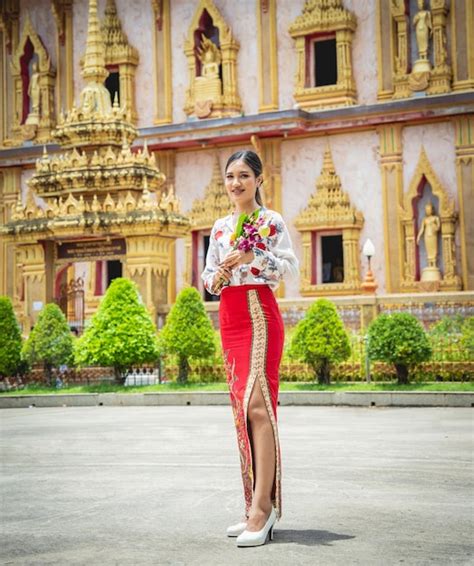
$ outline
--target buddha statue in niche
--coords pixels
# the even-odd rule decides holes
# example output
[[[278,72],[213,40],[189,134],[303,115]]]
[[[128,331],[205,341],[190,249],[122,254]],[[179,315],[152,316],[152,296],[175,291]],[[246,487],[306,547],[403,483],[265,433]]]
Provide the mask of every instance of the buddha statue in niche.
[[[30,101],[30,107],[28,116],[25,123],[29,125],[34,124],[38,124],[40,117],[40,96],[41,94],[39,81],[40,77],[38,70],[38,66],[36,61],[33,61],[31,69],[31,75],[29,79],[28,90],[28,94]]]
[[[419,57],[414,64],[413,71],[414,73],[425,72],[429,72],[431,67],[428,59],[429,39],[432,33],[432,25],[431,12],[424,9],[424,0],[418,0],[418,10],[413,19],[413,26],[415,30],[415,34]]]
[[[201,44],[198,50],[198,56],[201,63],[201,76],[195,77],[195,107],[196,115],[201,118],[207,117],[212,111],[212,105],[220,98],[222,91],[222,82],[219,76],[219,66],[221,62],[221,54],[219,48],[208,38],[202,35]]]
[[[425,205],[425,215],[422,221],[417,237],[418,246],[422,235],[424,235],[424,240],[428,266],[423,270],[421,278],[422,281],[437,281],[441,279],[440,272],[437,265],[438,247],[438,234],[441,224],[439,216],[435,215],[435,210],[433,205],[431,202]]]

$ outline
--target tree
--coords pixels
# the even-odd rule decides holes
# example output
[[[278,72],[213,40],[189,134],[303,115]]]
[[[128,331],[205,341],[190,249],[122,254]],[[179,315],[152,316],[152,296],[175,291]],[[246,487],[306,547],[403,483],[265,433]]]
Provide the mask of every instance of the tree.
[[[408,384],[410,368],[418,363],[429,360],[432,354],[432,350],[426,333],[420,322],[412,315],[408,313],[394,313],[392,314],[380,314],[370,325],[368,331],[368,354],[370,359],[394,364],[397,374],[399,384]]]
[[[125,278],[116,278],[112,282],[84,334],[76,341],[75,354],[76,363],[81,366],[92,365],[98,365],[113,368],[116,382],[123,385],[129,368],[133,365],[156,362],[159,357],[159,353],[155,326],[147,309],[143,304],[136,285],[133,281]]]
[[[32,364],[39,363],[43,364],[48,385],[52,385],[52,369],[64,364],[70,364],[73,359],[73,338],[65,317],[59,306],[51,302],[43,308],[40,313],[37,322],[24,345],[23,350],[24,357]]]
[[[177,381],[184,384],[187,380],[190,367],[189,358],[205,358],[215,353],[214,329],[204,307],[202,299],[198,291],[193,287],[185,287],[178,295],[175,303],[167,316],[165,324],[160,333],[159,338],[165,350],[178,355],[179,372]]]
[[[313,369],[320,384],[329,384],[331,364],[344,361],[349,357],[351,350],[348,335],[333,303],[327,299],[319,299],[310,306],[305,316],[296,326],[289,348],[288,354],[290,358],[299,360],[309,364]]]
[[[22,341],[20,329],[14,313],[12,304],[9,297],[3,296],[0,299],[0,377],[13,376],[18,372],[21,364],[21,355]]]

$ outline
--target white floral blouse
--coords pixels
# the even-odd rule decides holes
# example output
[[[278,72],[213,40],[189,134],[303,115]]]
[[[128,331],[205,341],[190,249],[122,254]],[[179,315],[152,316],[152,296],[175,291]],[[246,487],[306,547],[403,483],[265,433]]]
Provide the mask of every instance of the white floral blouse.
[[[230,280],[216,293],[211,287],[212,283],[219,264],[232,249],[229,240],[235,228],[232,213],[215,221],[210,235],[209,246],[206,257],[206,265],[201,277],[208,292],[214,295],[219,295],[224,287],[230,285],[261,284],[267,284],[274,290],[278,287],[281,278],[296,278],[299,272],[299,262],[293,251],[289,232],[281,215],[277,212],[260,206],[259,216],[264,215],[265,224],[271,229],[268,236],[257,243],[253,249],[255,257],[251,263],[241,265],[234,269]]]

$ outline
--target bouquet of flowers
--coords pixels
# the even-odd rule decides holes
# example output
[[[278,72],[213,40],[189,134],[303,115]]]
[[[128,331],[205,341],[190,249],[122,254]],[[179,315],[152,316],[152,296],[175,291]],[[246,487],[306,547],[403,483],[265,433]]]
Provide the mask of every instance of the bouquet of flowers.
[[[232,251],[239,249],[245,252],[249,251],[259,244],[265,249],[265,246],[261,244],[262,239],[268,237],[271,231],[270,227],[265,225],[265,218],[262,216],[259,217],[259,209],[257,209],[249,215],[243,213],[239,216],[234,233],[230,236],[230,243],[232,246]],[[225,278],[220,278],[216,284],[215,290],[219,291],[225,282]]]

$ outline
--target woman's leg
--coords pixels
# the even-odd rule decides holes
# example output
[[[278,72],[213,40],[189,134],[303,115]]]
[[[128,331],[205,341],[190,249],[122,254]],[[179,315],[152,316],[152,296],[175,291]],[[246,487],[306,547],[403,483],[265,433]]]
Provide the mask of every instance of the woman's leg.
[[[275,477],[276,458],[274,433],[258,377],[255,381],[249,401],[247,414],[250,426],[251,441],[253,456],[253,468],[255,480],[255,486],[247,527],[251,531],[257,531],[263,528],[271,510],[272,504],[271,495]]]

